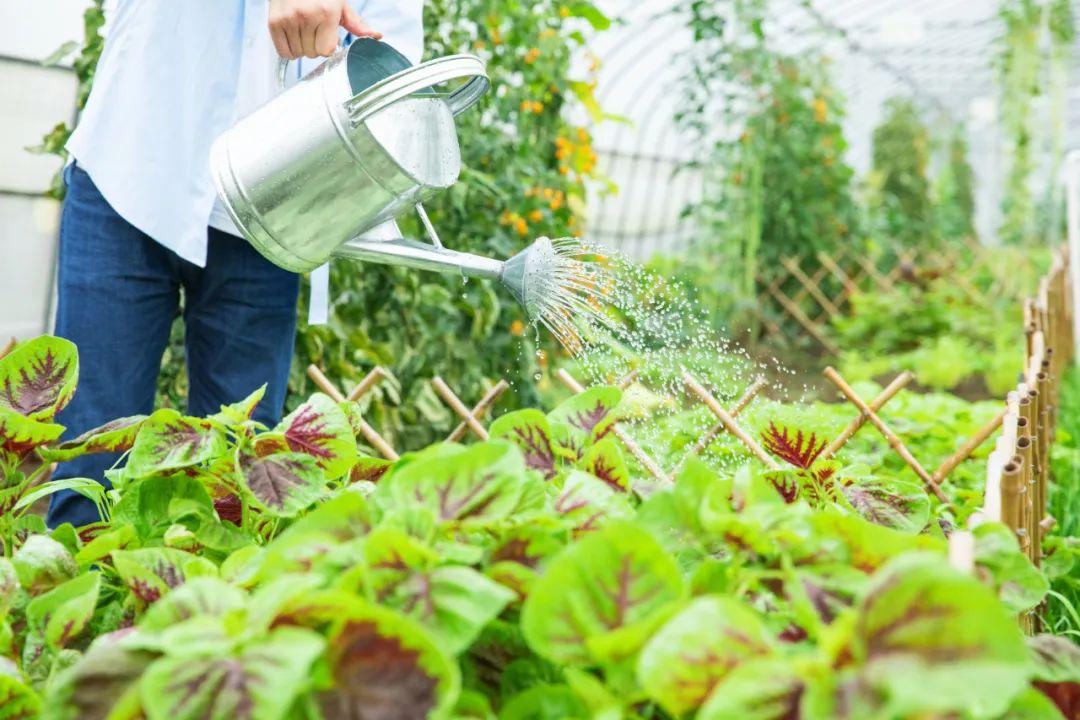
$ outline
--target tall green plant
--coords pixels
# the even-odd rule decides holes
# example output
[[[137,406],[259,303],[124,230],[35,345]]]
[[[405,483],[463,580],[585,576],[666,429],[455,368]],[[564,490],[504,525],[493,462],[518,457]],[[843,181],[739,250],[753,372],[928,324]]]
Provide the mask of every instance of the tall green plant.
[[[696,208],[708,252],[729,275],[728,281],[743,298],[753,297],[757,276],[771,273],[783,257],[818,250],[829,250],[851,239],[858,222],[852,193],[852,170],[842,159],[847,145],[842,131],[843,101],[830,81],[827,61],[814,51],[796,56],[787,53],[766,31],[767,4],[762,0],[731,0],[713,3],[689,3],[685,11],[696,40],[693,69],[686,82],[686,110],[679,116],[684,126],[697,134],[703,151],[695,164],[706,174],[706,196]]]
[[[1038,50],[1043,16],[1040,4],[1034,0],[1003,0],[1000,11],[1005,30],[998,62],[1002,89],[1002,119],[1006,140],[1006,178],[1002,208],[1003,218],[999,233],[1003,242],[1017,244],[1033,242],[1035,233],[1035,209],[1030,184],[1034,167],[1033,152],[1033,120],[1031,114],[1032,101],[1041,93],[1042,56]]]
[[[938,231],[944,239],[956,240],[975,236],[974,218],[975,206],[975,177],[968,158],[969,146],[962,129],[958,127],[953,131],[946,144],[944,163],[936,179],[936,190],[935,207],[937,219],[936,223]]]
[[[873,132],[873,174],[871,178],[874,211],[879,213],[883,231],[888,237],[906,245],[913,245],[925,242],[933,235],[932,210],[928,172],[930,145],[929,133],[915,104],[907,98],[893,98],[886,103],[884,121]]]

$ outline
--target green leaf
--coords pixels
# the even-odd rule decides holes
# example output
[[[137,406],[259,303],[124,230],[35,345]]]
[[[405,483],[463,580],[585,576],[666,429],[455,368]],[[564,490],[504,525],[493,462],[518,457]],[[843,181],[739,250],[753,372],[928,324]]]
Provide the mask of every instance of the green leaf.
[[[153,477],[142,480],[126,488],[112,510],[111,520],[114,527],[124,524],[130,524],[144,543],[163,538],[165,533],[174,521],[169,508],[183,501],[189,501],[203,507],[207,513],[213,514],[213,503],[205,488],[196,480],[182,476]]]
[[[489,430],[491,439],[505,439],[514,443],[521,451],[528,467],[539,472],[547,479],[553,479],[558,471],[558,462],[552,444],[552,430],[546,417],[540,411],[533,409],[526,409],[505,414],[492,423]]]
[[[134,527],[127,523],[115,525],[111,529],[95,537],[83,546],[75,556],[76,562],[81,565],[86,565],[108,556],[115,550],[125,548],[136,540],[136,533]]]
[[[22,587],[33,595],[38,595],[55,587],[74,577],[78,571],[76,563],[68,550],[60,543],[45,535],[32,535],[13,553],[12,562]]]
[[[237,465],[242,477],[245,489],[257,505],[272,515],[279,517],[291,517],[311,506],[325,494],[325,477],[315,458],[310,455],[296,452],[283,452],[261,457],[244,453],[239,453]]]
[[[550,563],[524,603],[521,622],[526,641],[539,655],[557,662],[584,664],[632,655],[646,639],[643,635],[661,618],[666,606],[682,597],[682,577],[674,561],[647,531],[625,522],[614,522],[561,551]]]
[[[0,449],[19,458],[23,457],[36,448],[43,446],[57,439],[65,430],[64,426],[52,423],[30,419],[8,408],[0,407]]]
[[[188,566],[195,562],[202,563],[208,562],[186,552],[170,548],[144,548],[133,550],[115,550],[110,554],[117,572],[131,593],[144,603],[151,604],[163,597],[171,590],[182,585],[187,578]]]
[[[930,500],[922,486],[911,481],[845,474],[838,474],[837,483],[850,506],[863,517],[873,523],[904,532],[913,534],[923,531],[930,517]]]
[[[520,452],[509,443],[493,441],[475,444],[446,457],[437,454],[418,458],[399,468],[379,483],[375,496],[387,507],[423,506],[434,510],[439,521],[483,525],[512,516],[529,490],[523,480],[527,472]]]
[[[19,579],[14,565],[10,559],[6,557],[0,556],[0,618],[5,617],[9,608],[11,607],[21,589]]]
[[[61,44],[58,48],[40,61],[41,65],[48,67],[57,65],[66,58],[81,48],[77,41],[71,40]]]
[[[876,575],[872,586],[858,607],[852,653],[868,683],[882,694],[886,715],[893,716],[963,709],[983,717],[1003,712],[1010,701],[1026,684],[1030,666],[1020,626],[989,589],[974,578],[952,569],[943,557],[925,554],[910,554],[892,561]]]
[[[673,715],[681,715],[701,706],[717,684],[742,662],[772,653],[773,646],[764,624],[756,614],[733,599],[719,596],[706,596],[695,600],[665,624],[644,647],[637,664],[637,679],[648,695]]]
[[[1028,638],[1027,643],[1033,662],[1033,672],[1034,686],[1067,718],[1074,718],[1080,708],[1080,647],[1064,637],[1044,635]]]
[[[1013,700],[1007,711],[995,720],[1066,720],[1067,718],[1047,696],[1035,688],[1027,688]]]
[[[103,484],[88,478],[68,478],[51,480],[39,486],[22,497],[13,509],[18,510],[32,505],[42,498],[66,489],[74,490],[85,497],[96,502],[101,500],[104,496],[105,490]]]
[[[311,666],[323,651],[324,641],[318,634],[298,628],[281,628],[227,656],[209,654],[185,653],[182,648],[149,665],[140,684],[143,706],[149,720],[281,720],[286,718],[296,698],[309,687]]]
[[[614,519],[633,517],[633,510],[625,493],[614,489],[608,484],[595,476],[574,470],[567,475],[559,495],[554,502],[553,508],[569,525],[577,534],[595,530]]]
[[[616,386],[598,386],[589,389],[562,402],[547,416],[549,420],[566,423],[582,431],[593,440],[598,440],[606,435],[617,420],[616,410],[622,397],[622,391]]]
[[[135,477],[155,474],[208,462],[226,452],[228,442],[223,432],[208,420],[182,416],[175,410],[164,408],[153,413],[143,424],[132,447],[127,466],[129,473]]]
[[[1014,533],[1001,523],[984,523],[974,529],[976,566],[988,572],[1000,600],[1013,612],[1019,612],[1033,608],[1042,602],[1050,588],[1048,580],[1020,549],[1019,544]]]
[[[460,679],[457,665],[418,623],[392,610],[367,604],[354,597],[344,596],[329,638],[328,656],[334,679],[334,688],[318,694],[318,703],[324,720],[347,720],[363,717],[420,720],[445,717],[456,702],[460,691]]]
[[[592,715],[584,702],[567,685],[542,684],[530,688],[512,697],[507,701],[499,714],[499,720],[592,720]]]
[[[87,572],[35,598],[27,607],[27,623],[51,648],[62,648],[79,635],[90,621],[96,606],[101,576],[96,572]]]
[[[196,616],[224,616],[227,612],[243,609],[245,597],[243,592],[223,581],[213,577],[196,577],[189,580],[152,605],[147,611],[138,626],[145,631],[161,630]]]
[[[38,717],[42,707],[41,699],[26,681],[23,675],[15,664],[7,658],[0,656],[0,720],[31,720]]]
[[[56,462],[69,460],[88,454],[110,452],[125,452],[131,448],[147,417],[143,415],[137,415],[117,419],[86,432],[74,439],[63,442],[54,447],[42,449],[41,454],[45,459]]]
[[[32,420],[48,422],[67,405],[74,393],[78,376],[78,357],[75,345],[68,340],[51,336],[43,335],[20,344],[0,360],[0,409],[10,410]]]
[[[578,0],[565,5],[570,17],[575,17],[584,19],[591,25],[594,30],[600,31],[607,30],[611,25],[611,19],[606,15],[593,3],[582,0]]]
[[[251,419],[255,409],[264,397],[267,385],[263,384],[244,399],[238,402],[221,406],[220,412],[209,417],[209,420],[221,423],[227,426],[240,425]]]
[[[590,447],[584,458],[582,468],[614,489],[622,491],[630,491],[630,475],[616,438],[606,437]]]
[[[275,432],[282,434],[290,450],[314,457],[328,478],[338,478],[348,473],[357,456],[355,437],[348,418],[339,405],[326,395],[316,393],[291,413],[275,428]]]
[[[47,701],[51,713],[44,717],[50,720],[134,720],[143,716],[133,713],[125,714],[133,699],[138,707],[136,682],[146,667],[154,658],[154,654],[138,648],[137,643],[129,642],[138,638],[138,631],[128,629],[107,634],[97,638],[78,662],[62,672],[50,686]]]
[[[805,689],[805,683],[794,670],[790,661],[777,659],[762,659],[746,662],[736,667],[719,683],[697,715],[697,720],[727,720],[735,718],[742,720],[782,720],[807,717],[800,709],[801,699]]]
[[[456,654],[470,646],[482,629],[502,611],[516,596],[512,591],[468,567],[454,566],[435,567],[440,557],[418,540],[397,529],[381,527],[369,534],[364,548],[367,567],[364,579],[381,604],[401,610],[438,634],[450,652]]]

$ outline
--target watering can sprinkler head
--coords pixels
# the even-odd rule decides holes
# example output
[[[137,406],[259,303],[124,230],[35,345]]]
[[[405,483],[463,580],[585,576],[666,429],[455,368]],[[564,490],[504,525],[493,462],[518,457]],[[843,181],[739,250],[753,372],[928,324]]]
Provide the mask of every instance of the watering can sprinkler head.
[[[549,238],[541,237],[506,261],[501,261],[469,253],[456,251],[422,242],[404,239],[374,239],[360,237],[346,243],[335,252],[335,256],[367,262],[486,278],[498,280],[523,307],[532,318],[540,315],[547,301],[547,294],[557,290],[557,271],[560,257]]]

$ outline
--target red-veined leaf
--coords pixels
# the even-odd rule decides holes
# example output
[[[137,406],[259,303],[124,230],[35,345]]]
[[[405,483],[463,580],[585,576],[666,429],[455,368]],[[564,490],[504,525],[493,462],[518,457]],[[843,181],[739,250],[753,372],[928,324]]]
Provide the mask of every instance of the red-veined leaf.
[[[141,415],[116,419],[86,432],[74,439],[63,442],[54,447],[42,449],[41,455],[51,461],[65,461],[87,454],[109,452],[125,452],[131,448],[143,423],[148,417]]]
[[[129,457],[127,468],[131,476],[149,475],[184,468],[213,460],[226,451],[227,443],[224,433],[208,420],[183,416],[174,410],[165,408],[155,412],[145,421],[136,438]]]
[[[526,409],[505,414],[493,422],[489,430],[491,439],[505,439],[514,443],[521,451],[529,468],[539,471],[547,479],[552,479],[558,472],[556,456],[551,443],[551,429],[547,419],[540,411],[533,409]]]
[[[309,507],[325,493],[324,475],[315,458],[309,455],[300,453],[279,453],[262,457],[245,454],[239,455],[238,464],[245,488],[257,504],[271,514],[280,517],[290,517]]]
[[[0,408],[4,408],[34,420],[48,421],[68,403],[73,395],[78,377],[78,357],[75,345],[68,340],[51,336],[41,336],[20,344],[7,355],[0,359]]]

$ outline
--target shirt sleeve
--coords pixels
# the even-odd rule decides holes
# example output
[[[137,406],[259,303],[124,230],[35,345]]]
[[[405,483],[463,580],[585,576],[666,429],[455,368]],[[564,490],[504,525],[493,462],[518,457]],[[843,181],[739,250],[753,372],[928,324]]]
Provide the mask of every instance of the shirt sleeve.
[[[420,63],[423,52],[423,0],[352,0],[364,21],[375,30],[383,34],[383,40],[400,52],[414,64]]]

